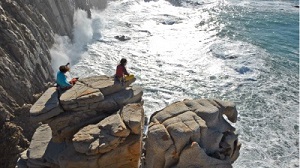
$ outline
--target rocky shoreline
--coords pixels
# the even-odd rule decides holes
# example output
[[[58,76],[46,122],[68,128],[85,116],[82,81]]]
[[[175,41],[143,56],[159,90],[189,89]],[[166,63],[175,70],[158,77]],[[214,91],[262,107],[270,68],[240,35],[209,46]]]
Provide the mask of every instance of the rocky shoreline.
[[[234,103],[210,99],[186,100],[172,104],[160,111],[155,112],[151,117],[149,125],[145,122],[142,97],[143,93],[142,88],[132,84],[135,80],[129,81],[124,84],[114,83],[114,79],[106,76],[95,76],[81,79],[69,90],[60,95],[55,88],[49,88],[30,109],[32,121],[44,123],[36,131],[28,149],[22,153],[17,164],[17,168],[34,168],[38,167],[63,168],[98,168],[102,167],[111,168],[120,167],[125,168],[144,167],[148,168],[189,167],[232,167],[231,164],[238,158],[241,145],[238,141],[238,136],[234,133],[235,129],[223,116],[224,114],[230,122],[237,122],[237,113]],[[149,130],[143,138],[145,124],[149,126]]]
[[[42,122],[43,124],[38,128],[33,137],[29,148],[21,156],[16,167],[22,168],[29,167],[95,167],[136,167],[139,163],[139,159],[141,156],[142,139],[144,123],[144,114],[142,97],[143,93],[142,89],[138,86],[130,86],[135,80],[128,81],[124,84],[114,84],[114,78],[105,76],[98,76],[81,79],[70,89],[60,95],[55,88],[49,88],[32,107],[30,111],[31,117],[34,122]]]

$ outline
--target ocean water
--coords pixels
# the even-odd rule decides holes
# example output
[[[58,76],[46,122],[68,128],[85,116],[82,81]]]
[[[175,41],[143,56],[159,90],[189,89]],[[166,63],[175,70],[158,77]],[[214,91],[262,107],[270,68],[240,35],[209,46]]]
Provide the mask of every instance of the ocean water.
[[[240,156],[233,166],[238,168],[259,167],[299,167],[299,9],[292,6],[298,5],[299,1],[211,0],[172,0],[168,2],[163,0],[146,2],[137,0],[110,1],[107,9],[101,12],[92,10],[93,19],[87,19],[85,11],[77,10],[74,17],[74,40],[72,44],[67,37],[57,36],[55,44],[51,50],[55,70],[61,63],[71,62],[72,66],[71,76],[83,77],[103,74],[113,75],[119,60],[124,57],[128,59],[128,71],[136,75],[137,79],[136,83],[144,88],[145,112],[149,116],[154,112],[163,108],[169,104],[187,98],[217,98],[235,102],[239,113],[238,121],[235,125],[242,145]],[[122,42],[113,37],[119,35],[126,35],[132,40]]]

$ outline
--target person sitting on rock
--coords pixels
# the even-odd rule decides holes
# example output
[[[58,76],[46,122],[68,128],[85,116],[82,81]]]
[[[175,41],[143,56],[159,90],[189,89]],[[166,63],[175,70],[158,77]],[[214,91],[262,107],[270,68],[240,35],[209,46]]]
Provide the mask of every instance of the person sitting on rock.
[[[60,66],[59,68],[59,72],[57,74],[57,81],[56,79],[57,86],[59,90],[67,90],[69,89],[77,82],[78,78],[74,78],[70,81],[67,81],[67,78],[65,74],[67,72],[71,69],[68,67],[69,63],[66,65]]]
[[[122,58],[119,65],[117,66],[116,71],[115,77],[117,81],[121,82],[122,83],[123,83],[133,78],[134,78],[134,76],[129,74],[127,71],[126,67],[125,67],[127,63],[127,60],[124,58]]]

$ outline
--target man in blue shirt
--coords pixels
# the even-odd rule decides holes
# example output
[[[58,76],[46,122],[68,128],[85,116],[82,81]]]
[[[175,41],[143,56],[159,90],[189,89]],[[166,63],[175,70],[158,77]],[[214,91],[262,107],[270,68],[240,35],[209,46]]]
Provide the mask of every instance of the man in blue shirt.
[[[65,66],[60,66],[59,68],[59,72],[57,74],[57,79],[56,81],[58,86],[60,90],[67,90],[71,88],[75,82],[72,82],[72,83],[68,81],[66,75],[64,74],[70,70],[71,69],[67,66],[69,65],[63,65]]]

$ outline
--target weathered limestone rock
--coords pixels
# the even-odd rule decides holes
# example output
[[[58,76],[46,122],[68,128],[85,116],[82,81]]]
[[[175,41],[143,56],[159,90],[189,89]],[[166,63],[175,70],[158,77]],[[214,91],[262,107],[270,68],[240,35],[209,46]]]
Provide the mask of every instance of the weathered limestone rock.
[[[55,87],[51,87],[43,94],[31,108],[30,110],[31,120],[35,122],[40,122],[55,116],[65,111],[60,107],[59,103],[58,94]]]
[[[151,116],[147,140],[146,141],[146,167],[149,168],[172,167],[177,167],[181,168],[188,167],[231,167],[231,163],[235,161],[239,155],[240,143],[238,142],[237,135],[234,133],[235,129],[224,119],[223,114],[232,122],[236,122],[237,118],[237,112],[233,103],[218,100],[202,99],[197,100],[183,100],[185,101],[175,103],[155,113]]]
[[[46,123],[37,129],[29,148],[27,152],[28,159],[24,158],[19,158],[18,165],[23,166],[25,162],[28,167],[49,167],[53,168],[64,167],[76,168],[87,167],[138,167],[141,155],[142,147],[142,135],[144,123],[144,113],[141,101],[143,93],[142,88],[137,86],[129,86],[135,79],[124,84],[114,83],[113,78],[105,76],[84,78],[79,81],[70,89],[66,91],[58,98],[55,88],[48,89],[31,109],[31,117],[37,120]],[[61,108],[61,113],[51,113],[53,109]],[[47,113],[47,117],[39,117]]]

